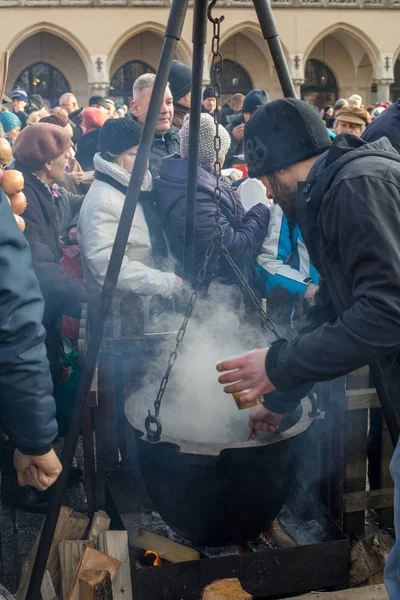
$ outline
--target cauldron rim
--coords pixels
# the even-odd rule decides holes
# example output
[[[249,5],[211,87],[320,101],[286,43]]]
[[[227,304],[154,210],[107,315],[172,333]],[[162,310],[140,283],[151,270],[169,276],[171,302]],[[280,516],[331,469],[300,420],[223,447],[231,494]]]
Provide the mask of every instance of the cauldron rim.
[[[140,428],[136,423],[136,414],[129,420],[133,428],[141,434],[140,440],[153,445],[167,444],[175,446],[179,449],[180,453],[194,455],[199,455],[218,456],[222,452],[228,450],[235,450],[269,446],[292,438],[306,431],[315,418],[312,414],[312,405],[308,396],[301,400],[301,413],[298,420],[290,427],[284,431],[273,435],[263,440],[251,440],[242,442],[224,443],[199,442],[166,436],[162,434],[160,439],[156,441],[148,438],[145,429],[143,419],[141,418],[142,425]],[[149,391],[141,397],[141,402],[147,396],[154,395],[151,391]]]

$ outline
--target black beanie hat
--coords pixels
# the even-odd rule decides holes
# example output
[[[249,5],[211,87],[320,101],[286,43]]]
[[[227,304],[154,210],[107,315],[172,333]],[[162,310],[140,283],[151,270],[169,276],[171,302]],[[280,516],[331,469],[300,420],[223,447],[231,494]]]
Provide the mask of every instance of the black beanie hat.
[[[102,96],[98,95],[94,96],[92,96],[89,100],[89,107],[90,107],[95,104],[103,107],[104,108],[108,108],[108,106],[106,102],[106,98]]]
[[[242,113],[246,112],[252,114],[260,107],[263,106],[269,102],[269,98],[268,94],[265,90],[259,89],[254,89],[249,92],[245,97],[243,102]]]
[[[183,98],[185,96],[191,91],[192,71],[192,68],[176,60],[173,60],[171,68],[169,77],[170,89],[173,97],[173,101],[176,102]]]
[[[140,140],[142,130],[142,126],[135,120],[129,116],[128,117],[116,119],[108,119],[101,129],[99,140],[99,147],[102,158],[109,160],[123,153],[133,147],[138,145]]]
[[[39,110],[41,110],[45,105],[44,101],[41,95],[37,94],[31,94],[29,98],[30,103],[31,107],[34,111]]]
[[[267,104],[255,112],[245,127],[245,156],[250,178],[257,177],[275,172],[317,155],[321,154],[331,146],[329,135],[324,123],[312,105],[297,99],[288,98],[274,101]]]
[[[203,100],[210,98],[215,98],[215,92],[213,87],[212,86],[208,86],[203,92]]]

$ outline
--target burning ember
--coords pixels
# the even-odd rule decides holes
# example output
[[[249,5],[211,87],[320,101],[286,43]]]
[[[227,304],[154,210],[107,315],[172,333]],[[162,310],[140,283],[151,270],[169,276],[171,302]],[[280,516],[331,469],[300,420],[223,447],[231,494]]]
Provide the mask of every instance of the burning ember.
[[[153,566],[158,566],[163,565],[159,556],[156,552],[151,550],[147,550],[145,553],[145,557],[150,556],[154,556]]]

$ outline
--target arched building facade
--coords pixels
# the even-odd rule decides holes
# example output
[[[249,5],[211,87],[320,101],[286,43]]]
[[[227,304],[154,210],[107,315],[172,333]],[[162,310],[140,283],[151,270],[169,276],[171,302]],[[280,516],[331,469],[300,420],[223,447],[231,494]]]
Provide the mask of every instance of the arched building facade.
[[[109,94],[119,102],[129,102],[133,80],[143,72],[156,72],[163,41],[164,30],[169,11],[169,0],[0,0],[0,14],[2,25],[2,47],[11,51],[7,92],[17,83],[27,88],[30,93],[38,92],[53,105],[64,90],[73,91],[83,106],[92,93]],[[321,107],[337,98],[359,93],[367,105],[375,101],[393,100],[400,96],[400,50],[394,20],[399,14],[400,0],[386,0],[384,6],[377,0],[349,0],[345,5],[339,0],[278,0],[272,3],[283,47],[298,95]],[[245,0],[221,0],[218,12],[226,17],[221,27],[221,50],[225,60],[223,76],[223,93],[226,97],[236,92],[246,93],[250,88],[265,88],[272,99],[281,97],[280,85],[265,41],[262,36],[252,4]],[[192,8],[189,8],[181,39],[176,49],[176,58],[187,64],[191,61]],[[211,41],[212,30],[210,25],[203,75],[204,86],[211,82]]]

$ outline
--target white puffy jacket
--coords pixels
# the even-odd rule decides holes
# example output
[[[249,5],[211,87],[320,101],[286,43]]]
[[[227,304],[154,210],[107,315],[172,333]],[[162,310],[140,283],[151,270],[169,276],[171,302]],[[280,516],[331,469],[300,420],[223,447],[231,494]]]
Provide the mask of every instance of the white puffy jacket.
[[[86,267],[97,282],[103,284],[125,198],[124,194],[107,183],[97,180],[92,185],[83,202],[78,223],[78,241]],[[170,298],[175,280],[175,274],[161,271],[152,267],[153,262],[150,235],[142,207],[138,204],[136,210],[125,253],[117,285],[117,289],[124,292],[131,292],[145,296],[151,296],[157,294]],[[96,154],[94,158],[95,169],[110,176],[121,184],[128,186],[130,174],[117,164],[109,162],[101,158],[100,154]],[[151,186],[151,177],[149,172],[141,188],[146,192]]]

